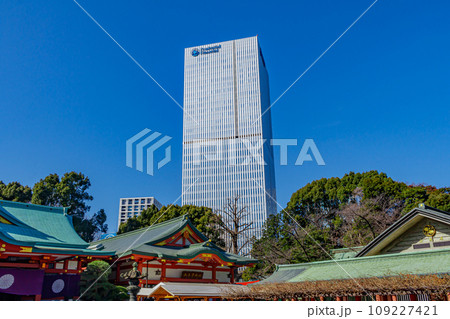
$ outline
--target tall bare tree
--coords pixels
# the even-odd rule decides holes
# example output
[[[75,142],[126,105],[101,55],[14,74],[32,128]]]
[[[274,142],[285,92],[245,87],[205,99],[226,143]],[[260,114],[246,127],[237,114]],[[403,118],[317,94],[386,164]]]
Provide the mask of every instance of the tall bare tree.
[[[228,199],[226,204],[222,210],[217,210],[215,216],[217,224],[226,237],[226,242],[227,250],[235,254],[239,254],[242,252],[246,245],[248,245],[252,238],[248,235],[248,231],[252,229],[253,222],[248,222],[249,213],[246,206],[240,206],[239,203],[240,196],[236,195],[233,199]]]
[[[384,194],[380,194],[375,197],[351,203],[344,205],[338,213],[344,221],[342,226],[340,238],[335,238],[336,243],[346,246],[360,246],[365,245],[372,240],[388,227],[401,217],[401,214],[404,207],[404,203],[400,199],[392,198]],[[362,189],[356,188],[353,193],[359,195],[362,199]]]

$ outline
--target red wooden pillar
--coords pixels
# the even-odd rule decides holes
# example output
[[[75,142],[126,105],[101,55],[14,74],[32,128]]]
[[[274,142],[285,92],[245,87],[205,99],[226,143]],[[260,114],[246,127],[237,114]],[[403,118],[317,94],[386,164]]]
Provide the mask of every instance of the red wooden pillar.
[[[234,272],[234,267],[231,267],[230,270],[231,279],[231,283],[233,284],[235,283]]]
[[[216,267],[214,264],[212,267],[212,279],[214,283],[217,282],[216,275]]]
[[[142,269],[143,271],[143,259],[139,259],[135,261],[138,263],[138,271],[142,274],[143,274]],[[144,286],[143,281],[143,279],[139,279],[139,286],[143,287]]]
[[[162,264],[161,271],[161,276],[160,280],[163,281],[165,281],[166,277],[166,263],[165,260]]]
[[[81,272],[82,264],[80,259],[78,258],[76,258],[77,262],[77,271],[80,272]]]
[[[410,300],[413,301],[417,301],[418,299],[417,300],[417,295],[415,294],[410,294]]]
[[[316,301],[315,298],[310,298],[310,301]]]
[[[120,280],[120,266],[121,262],[119,261],[117,261],[116,266],[116,275],[115,282],[116,280],[116,285],[119,284]]]
[[[355,301],[361,301],[361,296],[355,296]]]

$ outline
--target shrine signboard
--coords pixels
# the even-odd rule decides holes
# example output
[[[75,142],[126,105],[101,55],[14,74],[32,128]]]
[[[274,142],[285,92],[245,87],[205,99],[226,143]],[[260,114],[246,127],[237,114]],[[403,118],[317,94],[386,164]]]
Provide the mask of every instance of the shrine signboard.
[[[202,279],[203,277],[203,272],[185,271],[183,271],[182,274],[181,278],[184,279]]]

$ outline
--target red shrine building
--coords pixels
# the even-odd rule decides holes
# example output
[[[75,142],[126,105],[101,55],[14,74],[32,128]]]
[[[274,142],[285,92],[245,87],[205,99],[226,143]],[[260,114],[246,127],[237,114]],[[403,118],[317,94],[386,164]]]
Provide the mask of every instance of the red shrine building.
[[[73,299],[79,296],[79,288],[80,274],[85,266],[94,259],[111,259],[112,252],[87,249],[89,244],[80,238],[73,228],[71,217],[67,213],[67,208],[52,207],[0,200],[0,300],[64,300]]]
[[[74,300],[80,295],[80,275],[87,264],[94,260],[102,259],[110,263],[112,268],[111,281],[118,285],[128,286],[128,282],[120,276],[130,271],[134,262],[138,262],[138,268],[142,275],[140,282],[142,299],[150,297],[150,293],[155,293],[154,299],[159,300],[220,299],[221,287],[235,282],[234,273],[237,268],[254,265],[256,260],[228,253],[214,244],[193,225],[187,215],[145,228],[123,234],[89,244],[79,237],[73,227],[71,216],[67,215],[67,208],[46,206],[0,200],[0,300]],[[194,289],[196,296],[191,295]]]
[[[130,271],[134,262],[138,262],[138,269],[143,276],[140,282],[141,288],[151,288],[160,283],[176,283],[181,284],[185,283],[206,284],[234,284],[234,274],[236,268],[253,265],[256,260],[229,253],[215,245],[196,228],[186,215],[180,217],[145,228],[126,233],[110,238],[91,243],[89,249],[100,252],[109,251],[114,252],[111,280],[116,284],[127,285],[126,281],[120,275]],[[189,285],[181,285],[185,289],[189,289]]]

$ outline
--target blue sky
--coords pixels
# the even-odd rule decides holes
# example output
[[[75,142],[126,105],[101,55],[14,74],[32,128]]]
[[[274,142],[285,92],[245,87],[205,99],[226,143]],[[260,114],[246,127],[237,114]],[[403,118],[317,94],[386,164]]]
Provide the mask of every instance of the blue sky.
[[[73,1],[0,1],[0,88],[1,132],[0,181],[17,181],[30,186],[50,173],[62,174],[72,170],[82,172],[91,178],[92,212],[102,208],[106,209],[111,230],[116,230],[119,197],[152,195],[164,204],[171,204],[181,193],[182,110],[100,30]],[[450,4],[444,1],[380,0],[272,109],[274,138],[313,138],[327,165],[276,166],[277,198],[283,207],[294,191],[311,181],[322,177],[341,176],[350,171],[380,170],[400,181],[449,186],[450,140],[449,120],[450,22],[448,15]],[[373,1],[206,1],[78,1],[180,104],[183,96],[183,54],[186,47],[258,35],[269,72],[271,97],[275,100]],[[172,161],[152,177],[125,166],[125,141],[146,127],[172,137]],[[290,148],[289,161],[292,165],[300,149]]]

